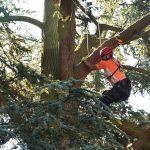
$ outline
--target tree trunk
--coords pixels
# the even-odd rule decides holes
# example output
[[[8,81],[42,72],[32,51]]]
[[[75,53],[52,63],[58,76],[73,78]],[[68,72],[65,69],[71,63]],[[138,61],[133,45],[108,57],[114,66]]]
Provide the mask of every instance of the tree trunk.
[[[72,3],[72,0],[61,0],[60,8],[61,18],[59,21],[58,31],[59,33],[59,59],[60,71],[60,75],[59,79],[64,80],[66,80],[72,77],[73,69],[73,56],[74,50],[75,32],[75,11],[74,7]]]
[[[48,1],[50,0],[45,0],[45,12],[44,21],[45,19],[43,32],[44,44],[44,51],[42,57],[42,63],[41,67],[42,69],[42,73],[47,76],[52,75],[54,80],[55,79],[66,80],[72,77],[73,67],[73,52],[74,48],[75,28],[75,11],[72,4],[72,1],[68,0],[62,0],[59,4],[59,0],[54,0]]]
[[[58,16],[54,15],[57,14],[59,7],[59,0],[45,0],[44,21],[43,38],[44,46],[44,50],[42,56],[42,60],[41,65],[42,73],[47,76],[52,75],[54,79],[58,79],[59,77],[60,72],[59,58],[58,37]]]
[[[74,50],[75,32],[75,11],[74,6],[72,2],[72,0],[61,0],[60,7],[61,19],[60,17],[58,29],[59,37],[59,59],[60,71],[60,75],[59,79],[63,80],[67,80],[72,77],[73,73],[73,58]],[[61,133],[63,134],[62,135],[60,140],[60,144],[61,148],[66,149],[67,149],[70,144],[71,140],[71,138],[67,130]],[[76,119],[73,119],[73,121],[72,123],[72,118],[77,118],[77,114],[72,111],[74,110],[67,111],[67,109],[64,113],[65,120],[69,123],[67,124],[74,124],[76,123]],[[65,105],[70,105],[70,107],[73,107],[73,104],[69,102],[71,102],[71,100],[67,100],[69,101],[65,102]]]

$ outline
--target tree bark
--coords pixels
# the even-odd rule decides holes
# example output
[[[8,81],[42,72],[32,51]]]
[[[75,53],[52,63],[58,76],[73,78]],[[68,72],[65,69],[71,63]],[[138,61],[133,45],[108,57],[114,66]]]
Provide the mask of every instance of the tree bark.
[[[44,46],[44,50],[42,54],[41,69],[43,70],[41,71],[44,75],[48,76],[52,74],[54,79],[58,79],[60,75],[59,55],[58,40],[58,17],[56,16],[54,16],[54,14],[57,10],[59,5],[59,0],[45,0],[44,20],[43,37]]]
[[[72,6],[72,0],[61,0],[60,7],[61,18],[59,20],[58,32],[59,34],[59,56],[60,74],[59,79],[62,80],[67,80],[72,77],[73,71],[73,58],[74,50],[75,32],[75,9],[73,4]],[[60,139],[60,144],[62,149],[68,149],[68,147],[71,143],[71,138],[68,130],[65,134],[65,132],[62,132],[62,136]],[[66,109],[64,119],[70,124],[75,124],[76,122],[76,120],[77,114],[72,111],[74,110],[67,111]],[[71,102],[71,99],[64,103],[67,105],[69,104],[71,108],[72,106],[73,108],[73,104],[69,102]],[[72,121],[73,119],[73,123]]]
[[[59,59],[60,71],[60,75],[59,79],[64,80],[66,80],[72,77],[73,69],[73,58],[74,50],[75,32],[75,9],[73,4],[72,6],[72,0],[61,0],[60,8],[61,18],[60,20],[59,18],[59,24],[58,28],[59,36]]]
[[[120,129],[130,136],[135,137],[133,138],[138,138],[142,140],[149,141],[150,139],[150,129],[146,130],[148,129],[142,129],[142,128],[137,126],[134,124],[130,122],[128,122],[124,120],[110,119],[113,124],[114,124]]]
[[[110,121],[114,124],[120,129],[126,133],[128,135],[133,137],[134,138],[138,138],[138,140],[134,142],[133,141],[132,148],[134,148],[134,150],[150,150],[150,128],[143,128],[139,127],[134,124],[130,122],[128,122],[124,120],[110,119]]]

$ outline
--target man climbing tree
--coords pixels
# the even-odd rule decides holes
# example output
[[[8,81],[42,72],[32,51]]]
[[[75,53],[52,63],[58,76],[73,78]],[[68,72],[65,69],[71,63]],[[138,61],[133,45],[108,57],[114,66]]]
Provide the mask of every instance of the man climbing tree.
[[[102,96],[103,97],[99,99],[108,106],[110,106],[110,104],[114,102],[118,102],[127,100],[130,95],[131,87],[131,83],[130,81],[125,74],[123,70],[120,62],[113,57],[113,49],[108,47],[106,47],[101,50],[100,49],[100,54],[99,56],[101,60],[100,61],[100,62],[95,65],[90,64],[88,61],[84,60],[83,61],[85,65],[90,71],[93,70],[99,70],[104,69],[105,73],[105,76],[112,85],[113,87],[109,90],[103,92]]]

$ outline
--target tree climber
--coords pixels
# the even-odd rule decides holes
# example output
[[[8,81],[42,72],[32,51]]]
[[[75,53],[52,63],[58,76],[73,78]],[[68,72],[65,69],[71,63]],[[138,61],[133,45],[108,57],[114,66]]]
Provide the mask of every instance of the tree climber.
[[[122,66],[120,62],[113,57],[113,49],[108,47],[104,47],[100,52],[100,62],[95,65],[93,65],[87,61],[85,60],[83,60],[84,65],[85,63],[86,68],[90,70],[90,71],[95,70],[99,70],[104,69],[104,74],[105,76],[112,85],[113,87],[109,90],[105,91],[102,93],[102,97],[100,99],[102,102],[108,106],[110,106],[111,103],[115,102],[119,102],[127,100],[130,95],[131,89],[131,83],[130,81],[125,74],[122,68]]]

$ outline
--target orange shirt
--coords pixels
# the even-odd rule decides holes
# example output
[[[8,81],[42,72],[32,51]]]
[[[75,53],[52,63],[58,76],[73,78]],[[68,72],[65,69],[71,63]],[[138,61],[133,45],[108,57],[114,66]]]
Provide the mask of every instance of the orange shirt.
[[[112,59],[111,59],[104,61],[106,60],[101,60],[97,65],[96,63],[96,68],[99,70],[104,69],[105,75],[106,78],[113,74],[115,71],[115,74],[109,79],[108,77],[108,79],[112,85],[113,85],[119,81],[120,80],[122,80],[126,78],[126,76],[124,72],[120,69],[119,70],[118,66],[121,66],[120,62],[118,61],[114,58]],[[118,69],[116,72],[117,67]]]

